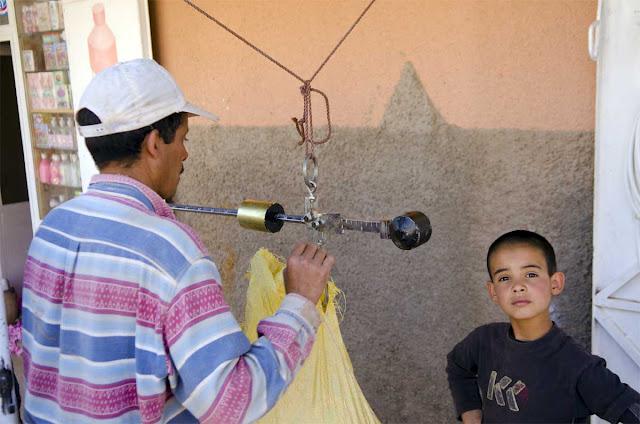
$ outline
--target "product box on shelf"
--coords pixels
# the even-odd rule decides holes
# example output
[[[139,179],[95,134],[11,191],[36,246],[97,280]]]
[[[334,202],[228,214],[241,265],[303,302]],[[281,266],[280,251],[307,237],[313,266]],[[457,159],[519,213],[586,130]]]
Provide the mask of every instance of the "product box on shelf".
[[[56,51],[55,52],[56,44],[54,43],[48,43],[42,45],[45,67],[46,70],[54,70],[58,69]]]
[[[36,72],[27,74],[27,84],[29,91],[30,104],[32,109],[41,110],[43,109],[48,110],[71,109],[72,104],[67,74],[63,71],[53,71],[49,72]]]
[[[54,30],[59,30],[64,28],[63,13],[62,7],[58,0],[36,2],[28,5],[23,5],[21,9],[21,21],[24,32],[28,34]]]
[[[57,1],[49,1],[49,14],[51,26],[52,30],[62,29],[64,25],[61,25],[61,20],[62,12],[61,7]]]
[[[69,109],[72,107],[72,103],[71,99],[69,86],[65,84],[55,84],[55,89],[56,109]]]
[[[61,41],[57,43],[56,42],[55,46],[57,69],[67,69],[69,65],[68,64],[68,57],[66,43],[67,42]]]
[[[42,91],[39,73],[31,73],[26,75],[26,78],[30,104],[32,109],[42,109],[43,107],[42,96],[41,91]]]
[[[27,74],[27,83],[29,90],[29,98],[32,109],[51,109],[55,108],[55,98],[53,92],[53,75],[48,72],[38,72]]]
[[[35,9],[36,17],[36,27],[39,32],[51,30],[51,22],[48,3],[40,2],[32,4]]]
[[[41,148],[45,148],[49,147],[48,142],[48,126],[45,121],[43,114],[35,113],[32,115],[33,119],[33,126],[36,146]]]
[[[68,63],[66,43],[62,41],[60,42],[56,42],[43,44],[42,48],[43,48],[45,66],[46,70],[57,70],[64,69],[68,68]]]
[[[32,72],[36,70],[36,68],[35,55],[33,50],[23,50],[22,53],[23,64],[23,68],[25,72]]]

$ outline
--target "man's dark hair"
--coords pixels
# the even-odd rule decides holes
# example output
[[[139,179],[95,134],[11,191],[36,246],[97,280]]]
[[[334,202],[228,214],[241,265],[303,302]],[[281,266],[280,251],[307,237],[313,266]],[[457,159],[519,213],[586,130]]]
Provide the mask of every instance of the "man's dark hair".
[[[519,244],[527,245],[540,250],[544,255],[549,275],[554,274],[557,270],[555,253],[551,244],[542,236],[534,232],[523,230],[516,230],[504,234],[494,241],[489,248],[486,259],[488,272],[491,279],[493,278],[489,264],[490,259],[495,252],[500,248],[506,246],[511,246]]]
[[[130,166],[138,160],[141,150],[142,143],[147,134],[154,129],[158,130],[160,136],[163,140],[165,144],[169,144],[173,141],[176,132],[181,123],[184,112],[178,112],[170,115],[150,125],[139,129],[97,137],[89,137],[85,139],[87,147],[99,169],[112,162],[117,162],[126,167]],[[91,111],[87,108],[83,108],[77,112],[76,119],[79,126],[100,124],[101,120]]]

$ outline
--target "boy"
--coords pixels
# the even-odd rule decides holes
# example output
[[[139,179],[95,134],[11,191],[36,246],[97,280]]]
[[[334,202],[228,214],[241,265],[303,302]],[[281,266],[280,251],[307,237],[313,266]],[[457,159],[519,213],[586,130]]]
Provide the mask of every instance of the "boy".
[[[549,310],[551,299],[563,292],[565,275],[557,271],[554,249],[544,237],[530,231],[518,230],[504,234],[491,244],[487,256],[487,264],[490,280],[486,285],[490,297],[509,318],[510,323],[495,323],[482,326],[472,332],[449,353],[447,368],[448,379],[458,416],[465,423],[495,422],[584,423],[592,413],[610,422],[640,423],[640,394],[621,382],[617,375],[608,370],[603,359],[587,352],[551,321]]]

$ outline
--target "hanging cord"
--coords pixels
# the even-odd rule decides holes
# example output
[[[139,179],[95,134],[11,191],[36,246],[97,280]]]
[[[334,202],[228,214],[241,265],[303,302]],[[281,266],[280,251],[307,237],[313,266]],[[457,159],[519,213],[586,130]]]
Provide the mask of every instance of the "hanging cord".
[[[303,97],[304,105],[303,117],[301,119],[293,118],[297,131],[302,138],[298,145],[306,144],[306,150],[307,156],[312,155],[315,145],[322,144],[329,141],[331,134],[331,127],[328,97],[321,91],[311,87],[311,83],[329,60],[371,7],[376,0],[371,0],[370,2],[344,35],[314,73],[310,79],[306,80],[264,51],[213,16],[208,13],[198,6],[191,0],[182,0],[188,5],[230,33],[270,61],[304,84],[300,88]],[[314,91],[319,94],[324,98],[326,107],[328,130],[327,135],[320,140],[316,140],[313,135],[313,129],[311,105],[311,96]]]

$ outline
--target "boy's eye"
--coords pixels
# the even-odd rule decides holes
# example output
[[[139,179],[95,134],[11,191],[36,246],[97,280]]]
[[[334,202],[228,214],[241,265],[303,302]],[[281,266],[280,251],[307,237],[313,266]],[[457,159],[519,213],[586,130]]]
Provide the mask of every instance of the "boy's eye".
[[[530,272],[526,274],[526,277],[529,278],[534,278],[538,276],[537,273],[533,272]]]
[[[507,276],[502,276],[498,278],[498,281],[501,282],[505,282],[509,280],[509,277]]]

